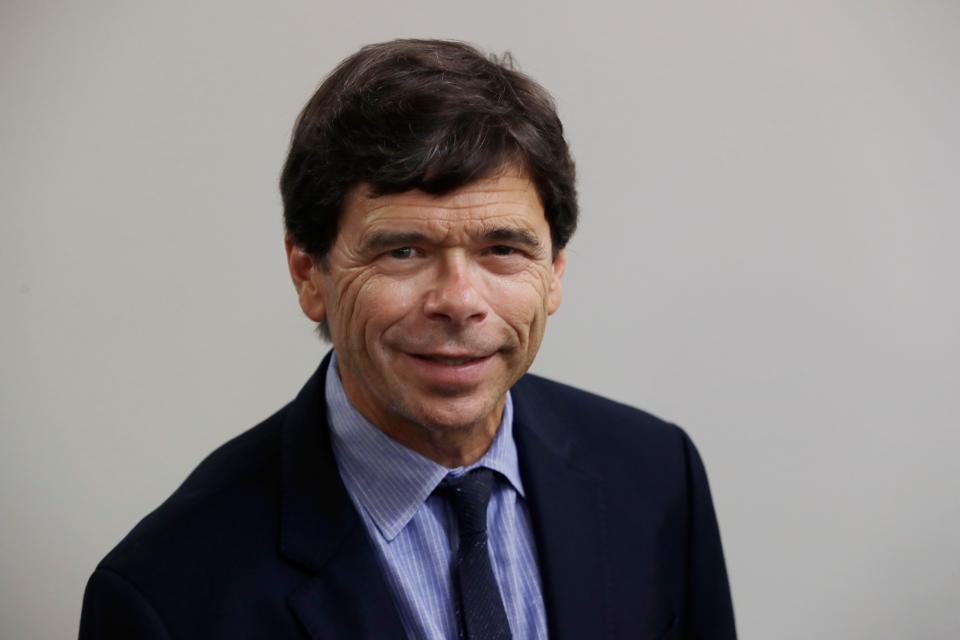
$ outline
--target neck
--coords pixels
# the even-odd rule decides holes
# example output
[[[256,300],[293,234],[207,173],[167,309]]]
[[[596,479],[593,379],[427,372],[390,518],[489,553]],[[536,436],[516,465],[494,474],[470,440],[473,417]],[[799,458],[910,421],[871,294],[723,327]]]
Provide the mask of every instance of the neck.
[[[452,468],[468,466],[476,462],[489,450],[499,428],[503,407],[501,402],[499,410],[494,413],[495,420],[489,420],[480,424],[462,427],[432,427],[410,422],[406,425],[390,424],[382,426],[368,417],[371,422],[387,435],[399,443],[448,468]]]
[[[480,411],[481,417],[477,420],[459,423],[455,421],[436,424],[413,418],[414,412],[387,411],[382,404],[369,396],[368,386],[343,369],[342,363],[338,360],[336,369],[347,399],[356,411],[393,440],[435,462],[448,468],[467,466],[476,462],[488,451],[499,429],[506,401],[505,394],[494,401],[488,410]]]

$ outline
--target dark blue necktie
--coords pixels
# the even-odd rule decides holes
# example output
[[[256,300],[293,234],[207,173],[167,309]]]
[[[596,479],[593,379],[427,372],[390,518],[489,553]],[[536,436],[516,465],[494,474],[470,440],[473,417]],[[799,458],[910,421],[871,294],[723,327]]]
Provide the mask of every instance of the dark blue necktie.
[[[457,518],[459,533],[459,544],[454,572],[457,595],[456,599],[460,638],[466,640],[511,640],[511,635],[503,603],[490,560],[486,528],[486,513],[494,481],[493,471],[483,468],[479,468],[458,478],[449,477],[440,484],[439,491],[449,499]]]

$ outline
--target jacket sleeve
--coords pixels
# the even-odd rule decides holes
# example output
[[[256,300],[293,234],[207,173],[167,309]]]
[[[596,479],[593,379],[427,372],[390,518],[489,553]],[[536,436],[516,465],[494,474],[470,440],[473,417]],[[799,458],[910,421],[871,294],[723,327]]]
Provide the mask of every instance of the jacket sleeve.
[[[687,472],[688,524],[687,544],[686,613],[681,637],[688,640],[734,640],[736,635],[731,597],[718,526],[704,465],[692,441],[683,433]]]
[[[170,636],[161,618],[139,591],[129,582],[117,573],[101,567],[97,569],[89,580],[84,594],[79,633],[80,640],[169,640]]]

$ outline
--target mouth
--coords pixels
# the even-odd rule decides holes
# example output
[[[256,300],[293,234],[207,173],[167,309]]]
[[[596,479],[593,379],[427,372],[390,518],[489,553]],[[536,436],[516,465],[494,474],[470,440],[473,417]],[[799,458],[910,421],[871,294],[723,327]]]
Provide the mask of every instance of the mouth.
[[[490,358],[493,354],[477,355],[463,355],[459,354],[455,355],[429,354],[409,354],[413,357],[424,361],[447,366],[463,366],[478,363]]]
[[[410,376],[411,380],[415,379],[435,389],[442,389],[447,391],[473,389],[487,381],[495,370],[497,351],[489,353],[444,352],[436,353],[404,353],[407,365],[404,375]]]

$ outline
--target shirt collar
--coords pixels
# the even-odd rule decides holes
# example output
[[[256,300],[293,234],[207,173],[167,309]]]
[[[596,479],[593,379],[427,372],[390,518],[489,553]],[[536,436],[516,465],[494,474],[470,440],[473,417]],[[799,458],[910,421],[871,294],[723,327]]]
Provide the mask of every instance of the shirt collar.
[[[467,467],[447,468],[395,441],[366,419],[349,401],[341,384],[335,352],[330,359],[325,388],[333,450],[344,482],[354,498],[370,516],[383,537],[389,541],[396,537],[447,474],[458,476],[480,466],[499,472],[521,497],[525,495],[520,477],[516,445],[512,433],[513,405],[508,391],[501,422],[490,448],[477,462]]]

